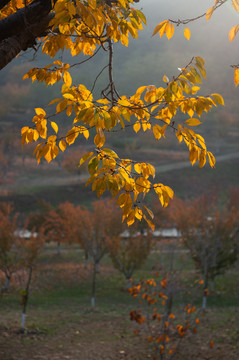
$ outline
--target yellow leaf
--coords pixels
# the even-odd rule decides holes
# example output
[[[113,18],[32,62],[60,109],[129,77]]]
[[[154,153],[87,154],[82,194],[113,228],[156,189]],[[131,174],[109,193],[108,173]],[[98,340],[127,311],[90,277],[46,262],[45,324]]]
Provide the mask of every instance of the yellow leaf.
[[[161,132],[162,128],[158,125],[157,124],[153,126],[153,131],[154,137],[157,139],[155,140],[159,140],[161,138],[162,134]]]
[[[58,133],[58,126],[55,122],[51,121],[51,125],[56,134]]]
[[[86,161],[94,154],[94,152],[90,152],[86,154],[80,159],[79,166],[79,167]]]
[[[154,215],[152,211],[146,206],[144,206],[144,207],[152,219],[154,218]]]
[[[114,158],[118,158],[118,155],[115,153],[116,152],[110,149],[104,148],[101,150],[101,154],[102,153],[106,155]]]
[[[97,147],[100,148],[104,145],[105,141],[105,137],[103,133],[101,134],[97,133],[94,139],[94,142]]]
[[[233,41],[236,35],[239,30],[239,25],[235,25],[237,26],[232,27],[229,32],[229,39],[231,43],[232,39]]]
[[[236,88],[239,83],[239,68],[235,68],[234,73],[234,81]]]
[[[140,122],[138,120],[133,126],[133,128],[136,134],[139,130],[140,130],[141,126]]]
[[[139,220],[141,221],[143,214],[141,209],[137,207],[135,209],[135,217]]]
[[[127,217],[127,220],[126,221],[128,226],[131,226],[135,221],[135,210],[132,209],[129,213]]]
[[[65,98],[71,100],[75,100],[75,98],[72,94],[68,93],[64,93],[63,96]]]
[[[159,31],[160,39],[166,32],[167,27],[169,23],[169,22],[167,19],[166,21],[161,24],[163,24]]]
[[[49,106],[53,104],[62,100],[61,98],[56,98],[58,99],[54,99],[47,105]]]
[[[216,93],[215,94],[211,94],[211,97],[220,105],[224,105],[224,101],[221,95]]]
[[[208,21],[211,17],[214,11],[215,7],[214,5],[213,7],[211,7],[207,10],[206,15],[206,20]]]
[[[207,152],[207,153],[209,160],[210,165],[212,168],[215,167],[216,160],[215,159],[215,158],[211,152]]]
[[[168,40],[173,37],[174,31],[174,25],[172,24],[167,24],[166,31],[166,35],[168,39]]]
[[[123,207],[127,199],[127,197],[126,193],[122,193],[121,195],[120,193],[119,199],[118,197],[117,204],[121,207]]]
[[[104,104],[108,104],[111,102],[109,100],[105,99],[100,99],[95,102],[99,103]]]
[[[135,164],[134,167],[135,171],[139,174],[141,174],[141,164],[139,163]]]
[[[74,143],[75,141],[75,140],[79,134],[79,129],[77,127],[73,127],[67,134],[66,138],[66,142],[70,145]]]
[[[232,4],[234,8],[238,13],[239,11],[239,0],[232,0]]]
[[[88,139],[89,137],[89,130],[87,129],[86,128],[83,132],[83,137],[84,135],[85,139]]]
[[[59,142],[59,148],[62,149],[60,150],[64,152],[67,146],[66,142],[62,140]]]
[[[201,150],[199,157],[199,168],[201,168],[205,165],[206,161],[206,152],[205,150]]]
[[[191,118],[187,120],[186,119],[185,123],[190,126],[196,126],[201,124],[202,123],[199,119],[193,118]]]
[[[155,229],[155,226],[144,214],[143,217],[148,224],[152,231],[156,230]]]
[[[67,71],[65,71],[63,75],[63,79],[67,87],[70,87],[72,83],[72,79],[70,73]]]
[[[164,186],[164,188],[170,198],[173,199],[174,195],[174,191],[168,186]]]
[[[194,165],[194,164],[198,159],[198,148],[196,146],[192,146],[189,153],[189,159],[192,165]]]
[[[190,30],[186,27],[184,30],[184,35],[187,40],[189,40],[191,36],[191,34]]]
[[[163,76],[163,80],[166,84],[167,83],[169,82],[169,78],[165,75]]]
[[[155,28],[152,36],[153,36],[158,32],[159,32],[162,27],[165,27],[168,22],[166,19],[165,21],[164,21],[156,26]]]
[[[45,116],[46,114],[46,112],[41,108],[35,108],[35,111],[38,116],[42,115]]]
[[[99,165],[99,161],[97,157],[93,157],[89,162],[88,166],[88,170],[91,176],[92,175],[97,171]]]

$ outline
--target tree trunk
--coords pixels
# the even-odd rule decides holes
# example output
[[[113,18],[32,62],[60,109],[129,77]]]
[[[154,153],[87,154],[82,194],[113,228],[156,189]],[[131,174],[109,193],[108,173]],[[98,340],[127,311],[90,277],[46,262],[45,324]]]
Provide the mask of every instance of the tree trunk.
[[[11,278],[11,276],[7,276],[6,278],[6,282],[4,287],[3,290],[4,291],[8,291]]]
[[[95,264],[95,270],[98,275],[100,273],[99,268],[99,264],[98,260]]]
[[[93,310],[95,307],[95,298],[96,282],[96,275],[97,273],[96,264],[94,261],[93,268],[92,284],[92,289],[91,302],[91,306]]]
[[[22,313],[21,328],[20,327],[21,332],[24,332],[25,328],[25,323],[26,311],[29,297],[29,293],[30,285],[32,277],[32,267],[30,267],[26,286],[25,291],[23,297],[23,309]]]
[[[204,293],[202,303],[202,308],[204,312],[206,309],[207,304],[208,288],[208,278],[206,275],[204,282]]]
[[[85,257],[84,268],[87,269],[88,269],[88,262],[89,256],[87,251],[85,251]]]
[[[49,22],[53,14],[49,14],[52,8],[52,4],[55,3],[48,0],[35,0],[26,7],[18,10],[4,19],[0,20],[0,69],[4,68],[12,60],[22,51],[24,51],[36,44],[36,39],[45,35],[45,32],[49,26]]]
[[[61,245],[60,241],[58,241],[57,246],[57,255],[60,255],[61,253]]]
[[[215,290],[215,278],[213,278],[212,280],[211,278],[210,287],[211,292],[214,292]]]

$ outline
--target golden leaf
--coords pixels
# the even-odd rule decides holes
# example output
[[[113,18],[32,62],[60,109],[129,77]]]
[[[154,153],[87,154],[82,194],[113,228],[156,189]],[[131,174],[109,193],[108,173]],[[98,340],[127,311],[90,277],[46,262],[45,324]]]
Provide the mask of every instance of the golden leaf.
[[[104,133],[100,134],[101,133],[97,133],[95,136],[94,141],[95,145],[99,148],[100,148],[104,145],[105,141],[105,138]]]
[[[46,114],[46,112],[41,108],[35,108],[35,111],[38,116],[42,115],[45,116]]]
[[[206,15],[206,20],[208,21],[211,17],[214,11],[215,7],[214,5],[213,7],[211,7],[207,10]]]
[[[232,0],[232,5],[237,12],[239,12],[239,1],[237,0]]]
[[[239,83],[239,68],[235,68],[234,73],[234,81],[236,88]]]
[[[86,154],[80,159],[79,166],[79,167],[86,161],[94,154],[94,152],[90,152]]]
[[[198,119],[196,118],[191,118],[187,120],[186,119],[185,123],[190,126],[197,126],[203,123]]]
[[[141,126],[140,122],[138,120],[133,126],[133,128],[136,134],[139,130],[140,130]]]
[[[237,26],[232,27],[229,32],[229,39],[231,43],[232,39],[233,41],[236,35],[239,30],[239,25],[235,25]]]
[[[224,105],[224,101],[221,95],[216,93],[215,94],[211,94],[211,97],[220,105]]]
[[[66,142],[63,140],[62,139],[59,143],[59,148],[62,149],[60,150],[64,152],[67,146]]]
[[[56,134],[58,133],[58,126],[55,122],[51,121],[51,125]]]
[[[72,79],[70,73],[67,71],[65,71],[63,75],[63,79],[67,87],[70,87],[72,83]]]
[[[215,167],[216,160],[215,159],[215,158],[211,152],[207,152],[208,157],[209,159],[209,163],[212,168]]]
[[[174,31],[174,25],[172,24],[167,24],[166,29],[166,35],[168,39],[168,40],[173,37]]]
[[[191,36],[191,34],[190,30],[186,27],[184,30],[184,35],[187,40],[189,40]]]

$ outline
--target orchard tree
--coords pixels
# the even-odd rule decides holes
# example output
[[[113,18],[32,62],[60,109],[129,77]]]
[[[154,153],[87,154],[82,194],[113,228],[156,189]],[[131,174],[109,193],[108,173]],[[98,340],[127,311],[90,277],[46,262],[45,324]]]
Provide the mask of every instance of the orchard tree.
[[[2,292],[8,291],[9,286],[11,278],[13,273],[17,271],[19,264],[20,257],[19,256],[16,238],[15,231],[16,233],[16,225],[17,215],[13,215],[12,212],[13,210],[10,204],[6,203],[0,203],[0,270],[4,273],[6,281],[5,285],[2,289]]]
[[[203,59],[199,56],[193,58],[180,68],[179,73],[170,79],[165,75],[162,82],[155,85],[143,85],[130,96],[120,94],[114,81],[113,64],[114,44],[118,42],[127,47],[130,35],[136,39],[146,22],[144,14],[134,6],[134,0],[78,0],[74,1],[56,0],[13,1],[1,0],[0,41],[0,68],[4,67],[22,50],[40,45],[42,52],[52,58],[58,55],[59,59],[52,62],[43,68],[33,68],[23,77],[50,85],[61,82],[61,95],[50,102],[48,112],[36,106],[31,126],[24,126],[21,131],[23,144],[38,141],[34,152],[39,163],[43,157],[49,162],[70,146],[83,138],[93,138],[94,147],[79,160],[80,165],[88,161],[89,178],[85,185],[92,184],[92,189],[99,197],[107,190],[115,197],[123,212],[123,217],[130,226],[135,220],[144,218],[153,229],[151,216],[143,204],[142,198],[151,191],[155,192],[163,207],[168,205],[169,199],[173,197],[173,191],[168,186],[154,180],[155,168],[147,162],[138,162],[128,158],[124,159],[106,146],[107,134],[125,131],[130,127],[137,133],[151,131],[156,140],[167,136],[168,129],[172,130],[179,142],[184,142],[188,146],[190,163],[199,162],[199,167],[203,167],[208,159],[212,168],[215,164],[215,158],[208,149],[202,136],[192,130],[201,123],[200,119],[201,115],[216,106],[224,104],[222,97],[217,93],[206,96],[199,95],[200,84],[206,76]],[[77,84],[71,76],[71,70],[101,52],[108,54],[108,61],[104,68],[100,69],[91,89],[87,89],[83,84]],[[155,27],[153,35],[172,37],[174,32],[174,25],[185,25],[193,19],[175,21],[167,19]],[[94,98],[94,88],[99,77],[106,70],[109,81],[99,97]],[[204,15],[208,20],[217,8],[225,4],[226,0],[215,0],[215,4]],[[63,62],[60,55],[62,51],[68,51],[74,60],[69,63]],[[71,118],[73,123],[66,131],[66,126],[61,126],[62,121],[58,118]],[[230,40],[234,39],[239,27],[235,26],[230,32]],[[239,70],[235,67],[235,84],[238,84]],[[185,26],[184,36],[190,39],[190,30]],[[233,6],[238,11],[239,5],[237,0],[233,0]],[[80,54],[86,55],[85,60],[77,60]]]
[[[169,296],[168,295],[171,291],[169,282],[167,277],[163,278],[156,275],[154,278],[144,280],[130,288],[129,291],[131,295],[139,300],[139,309],[130,311],[130,319],[138,324],[138,328],[133,332],[137,335],[141,335],[141,337],[149,343],[151,350],[151,355],[154,360],[171,360],[177,355],[185,355],[184,353],[180,354],[180,348],[182,341],[188,334],[192,334],[197,332],[197,328],[200,321],[196,316],[196,308],[193,304],[193,300],[182,309],[176,312],[172,312],[172,308]]]
[[[183,242],[190,252],[190,254],[196,266],[200,271],[203,277],[204,285],[203,308],[205,310],[207,300],[209,281],[213,283],[216,276],[223,273],[237,260],[239,251],[238,244],[239,235],[238,220],[239,213],[225,207],[220,213],[216,206],[216,198],[213,200],[207,196],[203,196],[193,201],[185,201],[179,200],[175,201],[173,206],[172,215],[181,233]]]
[[[92,258],[93,262],[92,281],[92,288],[91,305],[93,309],[95,306],[96,276],[99,271],[99,263],[108,251],[108,244],[110,237],[114,238],[120,234],[122,227],[121,222],[119,222],[119,215],[118,210],[113,202],[104,199],[93,202],[92,207],[92,211],[82,207],[76,208],[77,212],[77,218],[78,230],[76,236],[76,238],[87,255]]]
[[[23,289],[21,289],[20,293],[21,297],[22,313],[21,327],[20,328],[21,332],[25,332],[25,324],[26,312],[29,299],[30,291],[30,287],[32,279],[33,272],[36,268],[38,256],[41,251],[44,244],[44,228],[40,228],[38,233],[33,232],[28,239],[18,237],[18,254],[20,254],[20,262],[19,267],[22,271],[21,270],[21,275],[25,281],[25,285]],[[27,221],[24,228],[27,228]]]
[[[123,236],[123,233],[115,237],[110,237],[108,243],[108,251],[114,266],[118,270],[123,274],[128,284],[135,270],[140,269],[150,253],[152,246],[152,235],[150,232],[144,233],[138,232],[136,227],[131,227],[128,232],[126,236]]]
[[[74,219],[75,213],[75,209],[74,205],[68,202],[66,202],[58,205],[57,209],[52,209],[48,214],[44,224],[47,235],[47,240],[51,241],[52,240],[57,243],[57,252],[59,256],[61,249],[61,243],[69,243],[70,241],[74,241],[74,228],[75,224]]]

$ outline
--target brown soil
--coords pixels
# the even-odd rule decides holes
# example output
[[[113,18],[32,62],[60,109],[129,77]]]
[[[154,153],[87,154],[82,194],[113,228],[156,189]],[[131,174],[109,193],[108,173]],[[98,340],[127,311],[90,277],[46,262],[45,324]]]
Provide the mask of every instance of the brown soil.
[[[61,360],[65,359],[72,360],[141,360],[151,358],[149,345],[140,338],[133,334],[134,325],[126,320],[124,316],[111,319],[102,316],[102,314],[89,312],[88,316],[79,314],[71,314],[71,321],[68,314],[56,311],[54,314],[47,313],[42,313],[42,317],[47,317],[50,326],[46,329],[28,328],[24,334],[20,333],[18,329],[12,323],[9,327],[3,326],[0,327],[0,360]],[[198,336],[194,336],[189,339],[185,339],[182,344],[180,352],[174,359],[193,360],[201,360],[205,359],[209,360],[238,360],[238,350],[235,345],[230,344],[216,343],[212,349],[209,344],[210,335],[206,329],[205,334]],[[62,323],[61,327],[54,328],[54,319]]]

